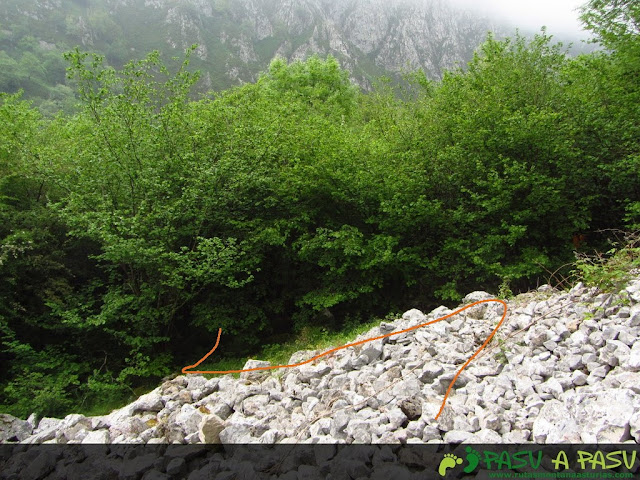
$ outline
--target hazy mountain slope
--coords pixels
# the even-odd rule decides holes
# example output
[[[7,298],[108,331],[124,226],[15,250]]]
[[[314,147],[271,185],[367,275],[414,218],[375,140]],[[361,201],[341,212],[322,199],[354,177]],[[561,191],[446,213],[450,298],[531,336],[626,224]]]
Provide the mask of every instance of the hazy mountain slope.
[[[452,8],[442,0],[343,0],[147,0],[1,0],[0,6],[0,91],[13,92],[23,87],[28,97],[45,98],[58,103],[70,93],[63,85],[65,64],[59,54],[76,46],[106,55],[108,62],[118,66],[153,49],[159,49],[168,57],[182,54],[185,48],[195,43],[200,45],[192,65],[204,72],[201,90],[226,88],[234,84],[253,81],[277,54],[290,59],[302,59],[314,53],[334,55],[351,73],[354,81],[366,88],[376,76],[421,68],[432,77],[438,77],[443,70],[470,59],[474,50],[485,38],[487,31],[499,29],[489,21]]]

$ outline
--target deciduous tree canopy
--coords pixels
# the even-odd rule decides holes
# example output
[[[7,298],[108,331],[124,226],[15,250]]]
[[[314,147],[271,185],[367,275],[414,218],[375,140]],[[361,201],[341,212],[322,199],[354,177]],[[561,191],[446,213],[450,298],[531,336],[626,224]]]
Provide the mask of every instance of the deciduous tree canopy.
[[[403,93],[383,80],[373,93],[361,94],[333,58],[290,63],[276,59],[258,81],[193,102],[188,94],[199,77],[187,71],[190,49],[180,70],[170,73],[156,51],[118,71],[106,65],[103,58],[75,50],[65,55],[84,110],[74,115],[44,116],[16,94],[2,94],[0,108],[0,334],[2,338],[0,388],[1,409],[23,416],[35,411],[52,416],[107,398],[117,398],[138,384],[161,377],[194,359],[193,351],[207,351],[219,327],[225,331],[227,350],[249,354],[269,335],[290,332],[332,317],[336,324],[414,307],[427,308],[443,301],[457,301],[472,288],[496,291],[500,284],[522,291],[573,258],[577,233],[595,248],[599,238],[587,234],[603,228],[639,227],[640,219],[640,131],[638,9],[636,2],[591,0],[582,17],[608,50],[572,59],[543,32],[530,42],[519,36],[501,41],[489,36],[466,69],[449,72],[436,84],[417,73]],[[35,66],[27,55],[15,65],[34,81],[55,73],[56,64]]]

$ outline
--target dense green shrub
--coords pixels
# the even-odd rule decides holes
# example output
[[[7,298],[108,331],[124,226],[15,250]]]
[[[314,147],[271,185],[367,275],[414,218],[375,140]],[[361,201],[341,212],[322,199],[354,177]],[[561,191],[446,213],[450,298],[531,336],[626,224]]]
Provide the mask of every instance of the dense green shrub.
[[[104,58],[75,50],[67,54],[69,80],[75,83],[83,110],[49,119],[15,95],[3,94],[0,109],[0,324],[0,402],[2,409],[23,416],[33,411],[50,416],[113,401],[193,361],[210,348],[219,327],[226,333],[219,354],[247,354],[292,332],[326,337],[331,329],[413,307],[427,310],[444,300],[454,302],[471,289],[518,293],[574,258],[572,236],[579,232],[593,248],[601,242],[594,230],[632,226],[640,222],[638,82],[638,31],[610,24],[601,0],[592,0],[587,21],[608,50],[572,59],[543,32],[530,41],[520,36],[500,41],[490,36],[466,69],[448,72],[440,82],[431,82],[418,72],[402,92],[383,80],[372,94],[360,93],[334,58],[288,63],[277,58],[257,81],[192,102],[189,95],[198,77],[187,70],[190,49],[181,68],[172,75],[155,52],[118,70],[104,65]],[[638,15],[632,3],[616,4],[630,15]],[[583,264],[583,273],[595,276],[590,265]]]

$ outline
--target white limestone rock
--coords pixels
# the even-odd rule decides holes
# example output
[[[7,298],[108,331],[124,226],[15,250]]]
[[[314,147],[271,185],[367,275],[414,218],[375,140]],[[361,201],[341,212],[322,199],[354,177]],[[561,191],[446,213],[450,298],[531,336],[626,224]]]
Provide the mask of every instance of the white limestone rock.
[[[629,421],[630,429],[630,436],[634,439],[636,443],[640,444],[640,410],[637,410],[632,416]]]
[[[110,438],[109,430],[104,429],[98,430],[90,432],[86,435],[82,441],[82,444],[106,444],[110,443]]]
[[[424,366],[419,372],[418,377],[422,383],[431,383],[437,378],[444,373],[444,369],[440,363],[435,361],[428,361]]]
[[[635,280],[629,282],[628,286],[624,289],[629,295],[633,301],[640,303],[640,280],[636,279],[633,279]]]
[[[225,422],[221,418],[214,414],[208,414],[203,416],[198,426],[198,438],[201,443],[210,444],[217,444],[221,443],[220,434],[225,427]]]
[[[408,321],[411,327],[416,325],[424,323],[427,321],[427,317],[424,313],[417,309],[412,309],[407,311],[402,315],[402,319]]]
[[[237,444],[252,443],[256,440],[252,437],[249,426],[243,425],[238,425],[235,424],[225,427],[219,434],[220,443],[225,444]]]
[[[636,342],[631,349],[629,354],[628,365],[629,368],[634,371],[640,371],[640,342]]]
[[[190,434],[197,431],[199,424],[204,414],[190,404],[184,404],[176,413],[174,416],[170,417],[173,424],[181,429],[186,434]]]
[[[164,402],[159,388],[145,394],[140,397],[133,403],[134,407],[133,408],[134,412],[157,412],[161,411],[164,406]]]
[[[0,414],[0,443],[15,442],[22,442],[31,436],[33,431],[33,427],[31,423],[8,414]]]
[[[475,319],[483,319],[491,303],[489,302],[485,302],[465,310],[464,310],[463,314],[470,318]],[[495,296],[483,291],[475,291],[463,297],[462,303],[465,305],[474,303],[478,301],[486,300],[495,298]]]
[[[640,405],[640,396],[627,389],[616,389],[606,388],[597,390],[593,392],[585,391],[583,387],[574,391],[564,393],[562,399],[572,415],[578,422],[580,426],[582,442],[587,443],[621,443],[629,438],[630,421],[635,411]]]
[[[481,443],[488,444],[496,444],[503,443],[503,438],[500,434],[493,430],[487,429],[482,429],[474,433],[476,439]]]
[[[245,364],[241,370],[247,370],[257,368],[262,368],[262,370],[256,370],[248,372],[242,372],[239,377],[244,380],[255,381],[263,379],[270,374],[271,370],[265,369],[263,368],[271,366],[270,362],[258,360],[250,359]]]
[[[300,380],[305,383],[309,383],[313,379],[319,379],[326,375],[332,371],[332,369],[324,360],[315,365],[308,364],[297,367],[298,371],[297,373]]]
[[[539,414],[533,423],[533,431],[532,429],[533,440],[537,443],[581,443],[580,430],[577,422],[571,414],[569,410],[562,401],[554,399],[544,403]]]
[[[474,434],[469,432],[457,430],[453,430],[445,433],[443,439],[445,443],[457,444],[460,443],[482,443],[480,438]]]
[[[640,305],[633,299],[628,308],[619,306],[619,296],[604,295],[579,287],[568,293],[545,291],[517,306],[511,302],[509,322],[502,333],[511,332],[504,346],[506,362],[495,358],[495,352],[480,355],[461,373],[438,420],[444,394],[455,374],[493,329],[492,322],[477,321],[467,311],[431,326],[343,350],[298,367],[285,369],[273,376],[270,369],[241,375],[240,380],[228,375],[207,379],[199,375],[178,376],[109,415],[89,418],[72,414],[61,420],[44,418],[34,429],[35,419],[20,425],[28,425],[25,443],[237,443],[402,443],[437,442],[516,443],[609,442],[640,441]],[[445,306],[426,314],[414,309],[359,336],[359,340],[400,330],[453,312]],[[302,363],[322,351],[306,351],[293,354],[289,363]],[[495,319],[494,303],[485,303],[486,310],[476,318]],[[602,303],[605,309],[599,319],[585,319],[586,314]],[[492,298],[488,293],[476,292],[464,300]],[[266,362],[251,360],[244,367],[269,366]],[[176,461],[171,469],[178,477],[184,473]]]

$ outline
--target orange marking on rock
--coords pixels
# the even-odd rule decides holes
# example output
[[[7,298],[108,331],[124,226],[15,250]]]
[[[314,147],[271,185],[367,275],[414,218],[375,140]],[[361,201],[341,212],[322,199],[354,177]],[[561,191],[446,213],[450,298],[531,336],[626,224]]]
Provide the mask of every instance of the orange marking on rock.
[[[450,392],[458,377],[468,365],[486,346],[505,320],[507,312],[507,305],[505,301],[498,299],[488,299],[478,301],[463,307],[435,320],[411,327],[406,329],[367,339],[331,349],[310,359],[296,364],[259,367],[243,370],[211,371],[189,371],[195,368],[211,355],[217,349],[222,332],[219,328],[216,344],[207,354],[194,364],[183,368],[181,373],[188,374],[220,374],[239,373],[262,370],[266,370],[297,367],[311,362],[319,358],[333,353],[339,350],[407,332],[442,321],[478,304],[490,302],[500,302],[504,307],[504,312],[499,322],[492,332],[478,349],[467,361],[456,374],[452,380],[446,392],[440,409],[435,418],[437,420],[444,408]]]

